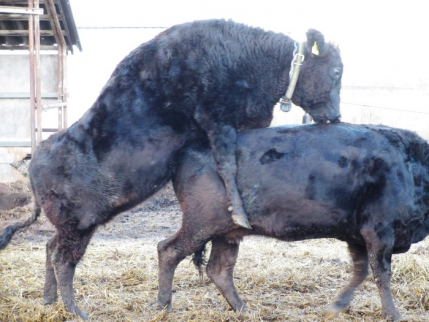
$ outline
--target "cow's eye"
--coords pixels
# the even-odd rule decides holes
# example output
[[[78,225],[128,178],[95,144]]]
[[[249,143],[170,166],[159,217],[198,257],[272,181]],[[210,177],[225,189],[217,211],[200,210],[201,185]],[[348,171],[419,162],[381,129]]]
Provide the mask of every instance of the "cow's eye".
[[[336,78],[339,78],[341,76],[342,72],[341,68],[337,68],[339,67],[335,68],[334,67],[333,73]]]

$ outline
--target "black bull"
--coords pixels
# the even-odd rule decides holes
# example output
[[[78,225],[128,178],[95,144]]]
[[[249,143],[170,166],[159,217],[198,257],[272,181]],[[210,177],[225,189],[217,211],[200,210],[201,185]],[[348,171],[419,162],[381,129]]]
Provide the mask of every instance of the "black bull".
[[[336,238],[347,243],[353,260],[354,272],[349,284],[329,309],[334,312],[342,311],[348,306],[353,292],[368,274],[368,260],[372,269],[381,299],[383,314],[394,320],[399,318],[399,314],[395,308],[390,290],[391,258],[393,253],[407,252],[411,244],[423,240],[429,232],[429,146],[425,141],[411,132],[379,126],[362,126],[346,124],[334,124],[262,129],[242,132],[237,139],[237,183],[253,230],[240,229],[233,225],[226,210],[225,189],[217,173],[213,158],[209,150],[197,146],[186,150],[173,180],[175,190],[184,214],[182,226],[178,232],[158,245],[159,261],[159,303],[171,309],[172,283],[175,268],[184,257],[193,253],[200,254],[206,243],[212,240],[212,249],[206,272],[234,310],[245,310],[246,306],[238,294],[233,282],[233,270],[237,258],[240,240],[246,235],[264,235],[287,241],[292,241],[315,238]]]
[[[191,129],[196,137],[207,137],[217,164],[217,169],[226,186],[228,205],[233,218],[240,226],[248,226],[244,209],[235,182],[235,146],[237,130],[266,127],[271,123],[273,107],[288,87],[295,42],[287,36],[223,20],[210,20],[189,23],[172,27],[136,49],[119,64],[93,108],[98,115],[89,121],[94,144],[103,147],[95,150],[98,159],[103,158],[103,153],[115,149],[116,123],[119,113],[137,113],[146,117],[158,116],[159,122],[155,124],[144,124],[145,127],[172,126],[176,135],[181,135]],[[339,106],[342,69],[342,62],[337,48],[331,44],[325,43],[323,34],[315,30],[309,30],[304,48],[304,59],[292,101],[308,112],[316,122],[338,121],[340,117]],[[318,46],[318,54],[312,54],[312,46]],[[139,120],[128,125],[136,128]]]

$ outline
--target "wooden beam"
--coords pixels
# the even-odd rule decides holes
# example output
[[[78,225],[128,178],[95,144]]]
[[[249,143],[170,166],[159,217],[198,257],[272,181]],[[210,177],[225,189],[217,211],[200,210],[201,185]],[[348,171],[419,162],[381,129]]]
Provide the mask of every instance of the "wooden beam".
[[[28,4],[28,0],[27,1],[23,0],[0,0],[1,4],[4,5],[13,5],[11,6],[18,5],[25,5],[27,7],[29,3]],[[43,3],[44,3],[44,0],[41,0],[38,2]]]
[[[0,50],[29,50],[29,46],[27,45],[6,45],[0,44]],[[53,50],[57,51],[58,47],[59,46],[50,45],[52,46],[46,45],[41,45],[40,48],[40,50]],[[1,93],[0,95],[1,97]]]
[[[0,30],[0,36],[29,36],[29,31],[27,30]],[[40,36],[54,36],[54,31],[50,30],[40,30]],[[62,29],[62,33],[64,34],[64,32]]]
[[[30,147],[31,145],[31,141],[0,141],[0,147]]]
[[[20,7],[4,6],[0,6],[0,13],[20,14],[33,15],[42,15],[43,13],[43,9],[41,8],[32,8]]]
[[[69,49],[73,55],[73,48],[72,39],[67,21],[64,20],[64,36],[68,38],[70,45],[68,48],[67,43],[64,38],[64,46],[65,54],[67,54],[67,49]],[[56,1],[52,0],[45,0],[45,8],[49,7],[49,3],[50,3],[52,8],[54,8],[50,10],[56,13],[55,8],[53,2],[57,2],[60,16],[65,16],[64,9],[62,5],[62,3],[57,0]],[[57,27],[61,30],[61,26]],[[55,19],[58,20],[58,18]],[[58,15],[53,15],[56,16]]]
[[[42,108],[44,111],[50,109],[58,108],[62,108],[67,106],[67,102],[59,101],[55,101],[57,102],[49,103],[42,104]]]
[[[0,93],[0,99],[27,99],[31,98],[30,92],[2,92],[4,93]],[[55,92],[45,92],[41,94],[41,97],[44,99],[53,99],[57,98],[57,93]]]
[[[42,132],[47,132],[49,132],[54,133],[59,131],[59,129],[57,128],[42,128],[42,131],[40,134],[41,135]],[[38,130],[35,131],[39,133]]]
[[[0,13],[0,20],[7,20],[20,21],[22,20],[27,21],[28,19],[28,15],[26,14],[12,14]],[[45,21],[49,21],[49,16],[46,14],[44,14],[39,16],[39,19]],[[63,17],[59,17],[60,20],[63,20]]]
[[[61,27],[55,8],[54,4],[52,0],[47,0],[45,3],[46,10],[49,17],[52,30],[53,30],[55,39],[58,45],[61,46],[66,43],[65,42],[64,37],[64,33]]]

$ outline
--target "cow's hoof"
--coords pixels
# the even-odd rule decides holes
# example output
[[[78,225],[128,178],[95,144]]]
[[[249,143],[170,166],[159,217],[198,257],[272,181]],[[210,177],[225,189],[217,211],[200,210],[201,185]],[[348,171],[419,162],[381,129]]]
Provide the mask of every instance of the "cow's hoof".
[[[247,216],[246,216],[242,214],[233,214],[231,217],[233,222],[237,225],[244,228],[249,229],[253,229],[248,221]]]
[[[346,301],[337,300],[337,301],[330,305],[324,313],[325,317],[325,320],[331,320],[335,319],[338,315],[346,310],[349,303],[350,302]]]
[[[76,314],[79,316],[84,320],[88,320],[89,319],[87,315],[81,311],[80,312]]]
[[[242,308],[237,308],[234,310],[237,314],[242,315],[249,315],[254,314],[254,312],[248,309],[247,305],[243,305],[243,306],[240,307]]]
[[[88,316],[75,305],[73,304],[69,305],[65,305],[66,310],[70,313],[78,315],[81,319],[86,320],[90,319],[88,317]]]
[[[345,303],[339,300],[336,302],[335,302],[329,306],[326,312],[327,314],[332,315],[337,315],[337,314],[345,311],[348,305],[348,302]]]
[[[326,312],[325,310],[324,316],[325,320],[332,320],[336,318],[342,311],[331,310],[330,307]]]
[[[54,298],[49,297],[45,297],[43,303],[45,305],[50,305],[58,302],[58,297],[52,297]]]
[[[405,320],[396,308],[393,312],[389,313],[383,312],[383,314],[384,318],[388,320],[393,322],[394,321],[403,321]]]
[[[170,304],[163,305],[160,303],[158,303],[158,309],[161,311],[165,310],[165,311],[170,313],[174,310],[173,309],[171,302]]]
[[[89,319],[88,316],[77,307],[74,308],[74,309],[70,311],[70,312],[75,314],[79,316],[80,318],[84,320],[88,320]]]

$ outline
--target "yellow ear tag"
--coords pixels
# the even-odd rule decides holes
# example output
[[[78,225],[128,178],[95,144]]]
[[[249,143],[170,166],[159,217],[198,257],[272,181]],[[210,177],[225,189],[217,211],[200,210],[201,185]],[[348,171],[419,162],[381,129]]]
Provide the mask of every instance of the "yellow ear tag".
[[[314,44],[312,48],[312,54],[317,55],[319,55],[319,51],[318,47],[317,42],[314,42]]]

